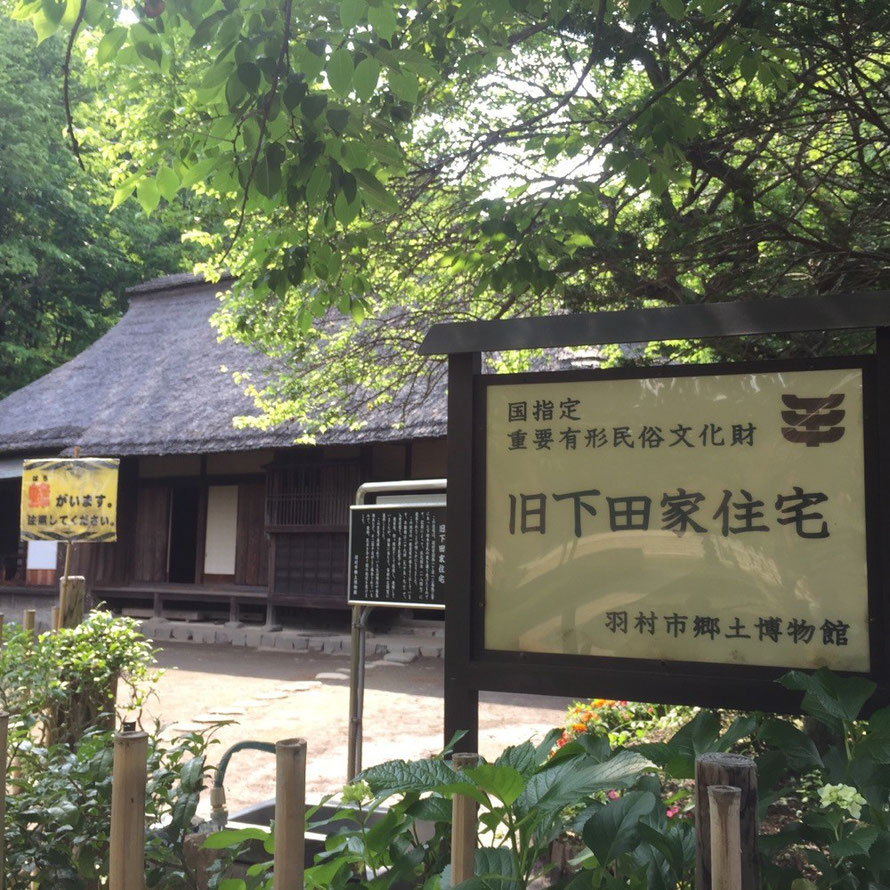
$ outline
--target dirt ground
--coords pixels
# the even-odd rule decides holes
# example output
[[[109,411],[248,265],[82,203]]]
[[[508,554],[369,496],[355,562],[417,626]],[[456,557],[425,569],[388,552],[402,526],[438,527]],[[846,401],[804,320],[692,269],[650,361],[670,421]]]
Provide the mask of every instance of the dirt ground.
[[[349,656],[252,650],[202,644],[170,642],[158,656],[159,664],[166,672],[143,715],[143,725],[157,718],[173,733],[199,728],[216,719],[234,721],[219,730],[209,758],[214,764],[230,745],[246,739],[274,742],[291,736],[308,739],[307,790],[310,796],[341,789],[346,777],[349,682]],[[363,766],[398,758],[412,759],[437,753],[443,745],[443,661],[423,657],[407,665],[369,658],[367,665],[364,707]],[[490,759],[509,744],[542,737],[551,727],[562,723],[569,699],[484,692],[480,706],[480,752]],[[244,750],[235,754],[227,771],[225,783],[229,812],[274,797],[274,755]],[[209,812],[205,799],[200,812]]]

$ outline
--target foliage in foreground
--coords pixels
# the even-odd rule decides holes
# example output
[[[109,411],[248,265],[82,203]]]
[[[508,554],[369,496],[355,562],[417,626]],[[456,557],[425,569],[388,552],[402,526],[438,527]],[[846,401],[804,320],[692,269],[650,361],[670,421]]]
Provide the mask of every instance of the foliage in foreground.
[[[7,625],[4,629],[4,644],[0,650],[0,703],[10,715],[8,758],[11,770],[6,810],[6,864],[10,888],[40,887],[44,890],[97,890],[107,880],[115,709],[111,695],[118,682],[128,688],[130,708],[138,709],[155,676],[153,651],[132,620],[117,618],[106,612],[92,612],[79,627],[43,634],[35,641],[32,633]],[[203,782],[206,737],[191,733],[171,742],[163,741],[156,726],[149,737],[146,856],[147,887],[174,890],[196,886],[182,859],[182,842],[191,829]]]
[[[257,394],[271,421],[292,416],[309,424],[342,420],[344,403],[388,397],[410,384],[418,339],[433,320],[539,314],[562,307],[576,310],[829,294],[888,287],[889,94],[890,10],[883,0],[831,4],[775,0],[367,0],[155,0],[142,4],[92,0],[79,4],[15,0],[16,15],[31,22],[41,39],[60,31],[104,80],[106,105],[128,109],[117,120],[121,138],[104,142],[101,134],[78,132],[86,163],[93,145],[116,159],[115,205],[134,195],[147,213],[167,205],[180,190],[214,199],[231,222],[226,234],[190,233],[215,251],[215,265],[243,275],[243,284],[221,316],[222,333],[262,347],[281,362],[279,383]],[[365,323],[359,328],[312,328],[330,307]],[[727,347],[750,358],[788,348],[787,342],[744,342]],[[804,354],[815,346],[811,337],[793,347]],[[318,337],[324,349],[305,350]]]
[[[528,742],[506,749],[495,761],[456,773],[443,757],[418,761],[394,761],[370,768],[344,789],[338,812],[327,822],[337,829],[306,875],[307,887],[342,890],[351,882],[383,890],[403,881],[432,890],[450,888],[451,796],[461,792],[478,802],[480,832],[475,877],[458,885],[465,890],[523,890],[533,877],[548,870],[553,841],[565,841],[578,852],[554,886],[567,890],[602,888],[685,890],[694,884],[694,848],[691,780],[698,755],[734,750],[755,757],[759,773],[761,818],[769,814],[774,833],[761,835],[762,874],[765,890],[870,890],[890,883],[890,707],[876,711],[868,721],[857,719],[875,686],[862,678],[841,678],[824,669],[810,675],[794,670],[781,682],[803,693],[802,710],[821,726],[829,739],[821,752],[796,721],[750,713],[731,717],[700,710],[666,741],[610,746],[611,718],[578,722],[572,739],[555,730],[537,747]],[[231,852],[250,842],[263,841],[270,852],[275,842],[267,830],[228,830],[211,836],[206,846]],[[218,890],[242,890],[271,887],[267,862],[252,867],[247,879],[218,879]],[[646,707],[624,703],[622,713]],[[604,708],[604,700],[593,700],[594,710]]]

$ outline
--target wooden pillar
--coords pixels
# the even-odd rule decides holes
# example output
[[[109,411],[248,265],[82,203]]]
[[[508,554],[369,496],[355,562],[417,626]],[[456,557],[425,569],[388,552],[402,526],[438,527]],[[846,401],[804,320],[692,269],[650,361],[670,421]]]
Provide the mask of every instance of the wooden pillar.
[[[0,890],[6,890],[5,833],[7,759],[9,714],[0,711]]]
[[[274,869],[273,890],[303,890],[305,846],[305,802],[307,743],[305,739],[295,738],[276,742],[276,780]]]
[[[22,626],[23,630],[30,631],[32,639],[34,635],[36,619],[36,610],[32,609],[23,610]]]
[[[65,576],[60,580],[60,628],[74,628],[82,623],[84,615],[85,592],[86,586],[84,576]]]
[[[452,872],[451,881],[453,886],[474,876],[477,835],[477,805],[475,799],[455,792],[452,801],[452,841],[451,860]],[[454,753],[452,762],[458,772],[475,767],[478,762],[478,755],[474,753]]]
[[[739,835],[741,851],[741,890],[760,890],[760,881],[757,832],[758,789],[756,765],[752,759],[741,755],[712,753],[702,755],[696,759],[695,771],[696,795],[695,825],[696,835],[696,890],[712,890],[711,839],[710,804],[708,790],[710,786],[731,786],[739,789],[740,824]]]
[[[711,856],[712,890],[741,890],[741,867],[742,855],[740,843],[740,789],[731,786],[711,785],[708,789],[710,816],[710,844]]]
[[[148,735],[144,732],[120,732],[115,735],[112,786],[112,798],[109,855],[109,890],[145,890],[144,854],[145,840],[145,806],[148,742]]]
[[[444,745],[449,744],[455,733],[462,730],[466,733],[456,744],[457,750],[465,752],[478,751],[478,685],[468,670],[472,654],[471,635],[480,624],[473,610],[471,591],[473,583],[472,568],[473,533],[482,533],[472,528],[472,506],[474,458],[469,445],[474,440],[473,412],[474,376],[480,372],[482,356],[478,353],[460,353],[449,355],[448,391],[447,486],[447,514],[448,542],[446,552],[446,595],[444,659]]]

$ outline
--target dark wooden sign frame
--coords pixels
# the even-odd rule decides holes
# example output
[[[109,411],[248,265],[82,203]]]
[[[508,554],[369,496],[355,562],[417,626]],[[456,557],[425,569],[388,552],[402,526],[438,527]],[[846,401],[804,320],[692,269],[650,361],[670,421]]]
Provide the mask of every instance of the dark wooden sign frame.
[[[871,668],[869,675],[879,686],[872,704],[890,703],[890,653],[884,643],[890,632],[890,547],[886,546],[890,484],[890,461],[880,458],[890,447],[890,400],[880,394],[890,393],[890,293],[881,292],[830,299],[822,298],[708,305],[434,326],[423,343],[421,353],[449,355],[448,499],[447,522],[449,533],[446,569],[445,738],[463,729],[462,750],[478,748],[478,700],[480,691],[604,697],[780,711],[795,711],[798,698],[773,681],[785,670],[752,666],[495,651],[483,648],[484,499],[484,406],[487,387],[498,383],[481,373],[481,354],[485,351],[642,342],[661,340],[874,328],[876,355],[808,362],[757,363],[756,370],[862,366],[864,390],[868,585]],[[733,364],[718,366],[674,366],[646,371],[646,376],[744,372],[754,366]],[[596,376],[641,376],[640,372],[608,371]],[[557,372],[543,381],[559,379]]]

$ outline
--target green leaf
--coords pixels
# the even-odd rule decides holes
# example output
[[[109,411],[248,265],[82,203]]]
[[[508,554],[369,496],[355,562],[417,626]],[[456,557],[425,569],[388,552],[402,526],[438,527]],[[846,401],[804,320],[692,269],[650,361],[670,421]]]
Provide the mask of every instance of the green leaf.
[[[303,116],[312,121],[321,114],[327,105],[328,100],[326,95],[313,93],[305,96],[300,105]]]
[[[648,11],[651,6],[651,0],[628,0],[627,14],[630,21],[635,21],[644,11]]]
[[[356,199],[350,201],[343,190],[337,194],[334,204],[334,213],[336,218],[342,225],[347,226],[358,216],[362,205],[360,200]]]
[[[628,167],[626,173],[626,179],[628,184],[634,188],[640,188],[648,181],[649,175],[649,163],[643,158],[635,158]]]
[[[256,93],[259,87],[261,80],[261,72],[259,66],[252,62],[245,62],[240,64],[236,70],[237,77],[247,90],[252,93]]]
[[[880,833],[878,826],[868,825],[859,828],[847,836],[839,839],[828,846],[828,851],[831,856],[838,858],[856,856],[866,856]]]
[[[329,125],[334,132],[339,135],[343,134],[347,128],[350,120],[350,114],[348,110],[344,108],[330,108],[325,115]]]
[[[385,2],[379,6],[370,6],[368,9],[368,22],[377,34],[385,41],[389,41],[398,28],[398,24],[396,14],[391,6]]]
[[[388,75],[388,83],[394,94],[403,101],[413,104],[417,102],[419,91],[419,83],[416,75],[412,72],[398,72],[390,71]]]
[[[319,164],[314,169],[306,185],[306,201],[311,207],[320,204],[326,197],[331,185],[332,179],[331,173],[327,165]]]
[[[214,171],[221,160],[215,157],[209,157],[201,159],[190,166],[185,168],[181,176],[181,188],[189,188],[198,182],[208,179],[210,173]]]
[[[208,835],[201,846],[205,849],[223,849],[236,847],[248,840],[265,840],[270,834],[269,829],[257,828],[241,828],[237,829],[225,829]]]
[[[506,748],[499,756],[495,762],[495,766],[510,766],[526,779],[535,771],[539,761],[535,746],[528,740],[519,745]]]
[[[677,20],[683,20],[686,16],[686,9],[685,0],[660,0],[662,8],[673,18]]]
[[[399,208],[396,198],[378,181],[374,175],[366,170],[359,168],[352,171],[369,204],[385,212],[397,212]]]
[[[42,10],[47,21],[57,26],[61,23],[63,17],[67,6],[65,0],[43,0],[42,5]]]
[[[545,769],[530,778],[523,792],[515,803],[516,812],[524,814],[537,809],[543,816],[553,815],[568,805],[598,790],[624,788],[633,783],[648,765],[644,758],[630,751],[621,751],[608,761],[602,763],[579,766],[575,760],[562,763],[551,769]]]
[[[353,77],[354,69],[352,52],[344,48],[336,50],[331,56],[327,66],[327,75],[331,88],[336,92],[344,96],[349,93]]]
[[[178,191],[180,184],[179,178],[171,167],[166,166],[159,169],[155,177],[161,195],[166,201],[171,201]]]
[[[364,13],[367,3],[363,0],[341,0],[339,8],[339,14],[342,27],[348,31],[360,22]]]
[[[97,48],[96,55],[96,60],[99,65],[103,65],[114,57],[127,38],[127,29],[117,26],[112,28],[102,37]]]
[[[787,762],[792,768],[805,771],[821,767],[822,760],[811,738],[788,722],[778,719],[769,719],[763,725],[758,734],[758,739],[775,748],[784,756]]]
[[[511,766],[505,765],[482,764],[474,768],[465,771],[466,776],[476,782],[480,789],[486,793],[495,797],[507,806],[512,805],[522,792],[525,784],[523,777],[518,771]]]
[[[368,101],[374,93],[378,83],[381,66],[380,62],[374,57],[367,57],[356,65],[353,75],[353,88],[358,99],[362,101]]]
[[[601,866],[606,867],[620,856],[632,850],[639,842],[638,824],[640,819],[650,814],[656,806],[656,797],[649,792],[630,792],[596,811],[585,825],[582,834],[585,842],[593,852]]]
[[[158,205],[160,198],[159,190],[154,179],[146,179],[140,183],[137,192],[137,199],[146,215],[151,214]]]
[[[874,682],[861,677],[842,677],[823,667],[811,675],[798,671],[791,671],[780,678],[779,682],[787,688],[804,691],[802,706],[804,711],[819,719],[852,721],[857,718],[865,703],[874,692],[876,686]]]

